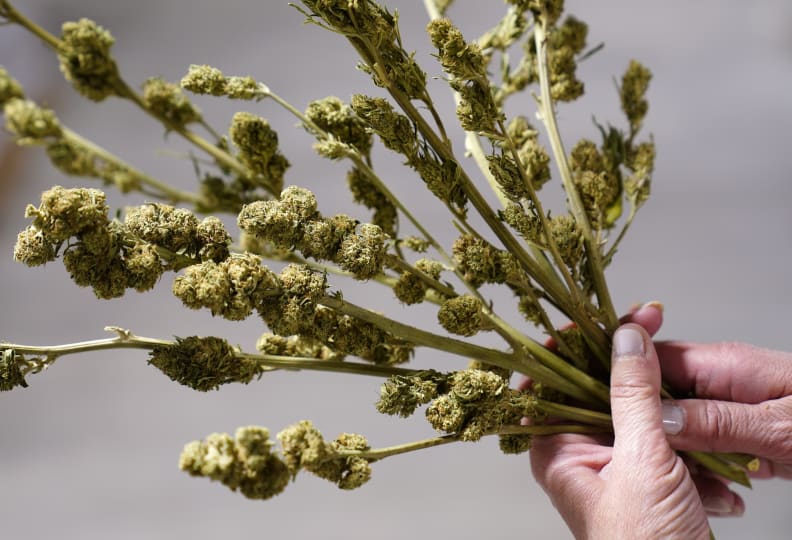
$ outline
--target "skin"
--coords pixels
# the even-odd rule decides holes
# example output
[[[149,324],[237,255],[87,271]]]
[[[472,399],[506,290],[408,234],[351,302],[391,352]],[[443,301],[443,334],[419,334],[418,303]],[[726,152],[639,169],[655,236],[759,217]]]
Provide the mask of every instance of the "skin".
[[[577,539],[626,539],[630,538],[709,539],[708,516],[742,515],[745,503],[728,488],[727,482],[684,462],[674,450],[690,450],[751,453],[761,459],[760,471],[753,476],[792,478],[792,358],[792,354],[758,348],[742,344],[698,344],[682,342],[653,343],[651,337],[662,325],[662,305],[649,303],[631,313],[616,334],[636,332],[643,352],[614,356],[611,383],[611,402],[614,426],[613,438],[566,434],[535,438],[531,454],[533,473]],[[679,400],[670,405],[681,408],[684,421],[678,434],[670,435],[663,430],[663,406],[659,397],[660,373],[681,395],[693,391],[700,399]]]

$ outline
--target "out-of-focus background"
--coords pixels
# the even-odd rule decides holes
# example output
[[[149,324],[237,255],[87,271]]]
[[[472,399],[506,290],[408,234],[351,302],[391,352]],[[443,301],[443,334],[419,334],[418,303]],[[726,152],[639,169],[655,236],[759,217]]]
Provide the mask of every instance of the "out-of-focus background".
[[[176,385],[148,366],[144,352],[107,352],[60,359],[47,373],[29,378],[30,388],[0,395],[0,517],[4,539],[195,539],[258,535],[288,539],[517,538],[569,538],[569,533],[532,479],[527,456],[502,456],[494,440],[437,448],[377,463],[371,484],[349,493],[306,474],[274,500],[253,503],[207,480],[188,477],[175,466],[182,444],[215,431],[232,432],[239,425],[262,424],[276,430],[308,417],[330,438],[342,431],[362,432],[378,447],[433,435],[420,416],[406,421],[380,416],[373,408],[379,381],[349,376],[277,373],[252,384],[201,394]],[[605,41],[606,48],[579,67],[588,92],[583,100],[559,109],[566,141],[596,137],[592,114],[601,122],[621,122],[614,83],[633,56],[654,70],[646,129],[652,132],[659,151],[653,193],[610,269],[609,279],[618,309],[656,298],[666,303],[666,323],[659,336],[704,341],[737,340],[780,349],[792,349],[789,330],[792,200],[792,5],[787,0],[666,2],[569,0],[567,9],[590,24],[590,45]],[[114,31],[115,53],[126,79],[139,84],[152,74],[178,81],[191,63],[210,63],[230,74],[251,74],[303,109],[311,99],[373,90],[343,38],[302,23],[302,16],[283,0],[179,0],[126,2],[26,0],[17,6],[55,34],[63,21],[88,16]],[[183,309],[169,291],[172,276],[165,276],[155,291],[105,303],[72,284],[59,262],[30,270],[10,260],[15,234],[25,226],[24,207],[52,185],[92,185],[54,172],[39,149],[16,150],[3,132],[0,143],[0,338],[16,343],[51,344],[99,338],[105,325],[117,325],[151,337],[218,334],[251,350],[262,328],[257,319],[235,324]],[[55,108],[63,123],[156,176],[186,187],[195,181],[186,146],[127,103],[112,99],[98,105],[84,101],[61,80],[53,54],[15,26],[0,28],[0,61],[25,85],[28,95]],[[314,189],[324,213],[346,211],[365,218],[364,211],[351,205],[344,184],[345,167],[315,158],[309,137],[271,103],[240,103],[204,98],[198,101],[212,124],[224,130],[234,110],[246,109],[270,118],[293,165],[286,181]],[[753,491],[739,489],[748,504],[745,518],[713,521],[718,539],[788,539],[792,523],[789,507],[792,486],[779,481],[758,481]],[[422,193],[419,180],[398,167],[398,161],[380,154],[378,167],[447,243],[454,231],[436,204]],[[427,19],[421,1],[391,0],[388,5],[399,10],[405,47],[416,50],[430,76],[441,75],[423,30]],[[450,13],[471,39],[493,24],[505,8],[501,1],[460,0]],[[342,283],[346,295],[424,326],[434,324],[431,310],[401,311],[377,285]],[[421,350],[417,362],[453,369],[464,363]],[[451,100],[441,82],[434,84],[435,99],[453,124]],[[123,198],[109,190],[115,208],[144,200]],[[513,107],[534,114],[528,95]]]

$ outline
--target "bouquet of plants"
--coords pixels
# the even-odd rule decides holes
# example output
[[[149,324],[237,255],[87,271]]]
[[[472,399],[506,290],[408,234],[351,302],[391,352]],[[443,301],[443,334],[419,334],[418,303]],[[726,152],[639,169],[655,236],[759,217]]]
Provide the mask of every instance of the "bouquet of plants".
[[[32,268],[60,259],[76,284],[107,300],[150,290],[162,279],[172,280],[172,292],[189,309],[201,309],[228,320],[260,319],[262,331],[241,348],[220,336],[143,337],[126,328],[108,327],[113,337],[53,347],[0,343],[0,390],[17,390],[64,355],[129,347],[147,351],[149,364],[174,381],[203,393],[234,383],[267,385],[267,373],[276,370],[314,370],[380,377],[378,412],[403,417],[421,413],[439,434],[433,438],[377,449],[362,435],[344,432],[331,440],[307,419],[271,434],[267,427],[242,426],[233,435],[216,433],[185,445],[178,465],[190,475],[210,478],[251,499],[267,499],[281,492],[300,472],[308,472],[350,490],[369,481],[375,461],[439,445],[498,437],[504,454],[528,452],[533,436],[565,432],[606,433],[611,429],[608,382],[611,334],[619,324],[604,274],[638,211],[649,196],[656,148],[642,132],[651,73],[637,61],[631,61],[616,84],[624,118],[592,126],[592,139],[564,141],[556,119],[558,109],[585,92],[575,67],[599,49],[587,43],[587,24],[564,12],[561,0],[509,0],[501,22],[478,37],[464,36],[451,19],[450,1],[426,0],[427,33],[437,64],[418,66],[412,44],[401,41],[398,14],[371,0],[303,0],[294,6],[309,23],[348,42],[359,56],[358,68],[370,76],[372,86],[347,98],[324,97],[298,107],[262,81],[207,65],[190,65],[179,82],[153,78],[140,83],[127,82],[112,54],[113,35],[90,19],[65,22],[59,37],[44,30],[8,1],[0,0],[0,18],[33,33],[56,54],[62,74],[82,96],[94,101],[116,98],[131,101],[171,136],[188,140],[197,154],[184,170],[195,177],[194,190],[186,191],[150,175],[59,122],[55,112],[30,100],[13,76],[0,67],[0,100],[6,127],[19,145],[41,147],[57,169],[112,191],[144,194],[149,203],[120,210],[109,208],[103,191],[94,187],[52,187],[24,211],[31,223],[19,233],[13,257]],[[369,211],[367,223],[330,211],[308,188],[289,181],[289,158],[280,151],[278,133],[260,113],[268,101],[292,114],[319,156],[348,165],[346,180],[352,198]],[[437,326],[428,330],[344,298],[343,290],[387,287],[402,305],[429,304],[437,313]],[[402,180],[440,200],[448,214],[421,220],[378,171],[377,158],[395,153],[408,172]],[[746,470],[756,464],[750,456],[689,452],[691,459],[727,478],[747,485]],[[240,109],[221,130],[208,124],[190,96],[209,95],[237,101]],[[426,83],[429,77],[443,77],[456,104],[456,118],[442,118]],[[460,357],[455,371],[409,367],[411,358],[434,350]],[[552,214],[541,188],[553,180],[562,184],[566,211]],[[439,219],[458,231],[453,245],[442,245],[432,233]],[[506,288],[516,305],[503,310],[491,300],[492,291]],[[530,379],[524,390],[510,385],[515,373]],[[462,127],[464,140],[451,140],[452,122]],[[496,335],[499,345],[482,344],[480,334]]]

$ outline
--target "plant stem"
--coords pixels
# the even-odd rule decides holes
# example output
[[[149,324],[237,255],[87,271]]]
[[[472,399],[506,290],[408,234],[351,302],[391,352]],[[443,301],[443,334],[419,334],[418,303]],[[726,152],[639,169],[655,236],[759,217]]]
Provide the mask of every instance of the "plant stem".
[[[541,93],[540,106],[542,120],[546,127],[555,159],[568,199],[572,213],[582,232],[591,276],[607,331],[611,334],[619,323],[604,276],[599,246],[594,239],[590,223],[578,191],[574,183],[558,127],[550,91],[549,70],[547,63],[547,38],[546,17],[540,17],[536,22],[534,33],[537,50],[536,54]]]
[[[5,343],[0,343],[0,349],[10,349],[22,355],[44,356],[46,364],[51,364],[59,357],[74,354],[112,349],[138,349],[151,350],[156,347],[176,345],[173,341],[137,336],[129,331],[116,327],[106,327],[105,330],[116,333],[117,337],[51,346],[35,346]],[[409,375],[422,371],[413,369],[363,363],[320,360],[310,357],[296,357],[247,353],[235,350],[235,357],[253,360],[259,363],[263,368],[296,371],[302,370],[327,372],[346,373],[384,377],[395,375]]]
[[[416,345],[425,346],[458,355],[476,359],[529,376],[533,379],[585,403],[600,406],[600,399],[594,399],[589,391],[581,387],[577,379],[567,379],[534,359],[518,353],[509,353],[442,336],[401,323],[374,312],[350,303],[340,298],[325,296],[319,300],[319,304],[367,322],[393,335]]]
[[[458,434],[450,434],[388,447],[361,451],[347,450],[338,451],[338,455],[346,457],[356,456],[365,458],[370,461],[375,461],[397,455],[456,442],[462,442]],[[579,433],[586,434],[601,433],[603,429],[593,426],[585,426],[573,424],[566,425],[558,424],[554,425],[503,426],[498,432],[485,434],[485,436],[500,435],[534,435],[539,436],[563,433]]]

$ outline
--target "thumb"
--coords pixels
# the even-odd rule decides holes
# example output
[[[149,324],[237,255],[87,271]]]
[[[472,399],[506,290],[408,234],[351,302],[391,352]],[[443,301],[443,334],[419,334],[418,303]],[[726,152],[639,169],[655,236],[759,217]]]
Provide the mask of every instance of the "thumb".
[[[614,454],[631,461],[657,458],[663,462],[674,455],[668,443],[663,429],[662,408],[660,396],[661,377],[657,354],[651,339],[645,329],[636,324],[624,324],[613,334],[613,354],[611,370],[611,406],[615,437],[614,442]]]

